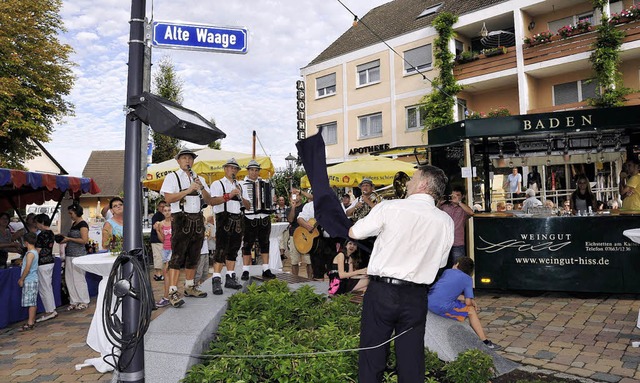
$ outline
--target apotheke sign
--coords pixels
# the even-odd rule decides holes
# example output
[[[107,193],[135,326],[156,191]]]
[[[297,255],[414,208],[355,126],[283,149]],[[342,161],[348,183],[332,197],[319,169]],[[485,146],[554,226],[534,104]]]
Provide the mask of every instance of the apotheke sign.
[[[306,128],[305,117],[306,119],[305,111],[306,107],[305,98],[305,83],[301,80],[296,81],[297,115],[297,139],[302,140],[306,138]]]

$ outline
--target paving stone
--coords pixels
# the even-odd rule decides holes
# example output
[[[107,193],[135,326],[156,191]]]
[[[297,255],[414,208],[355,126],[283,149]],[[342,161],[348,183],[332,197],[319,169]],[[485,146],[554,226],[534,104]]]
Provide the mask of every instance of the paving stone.
[[[18,349],[3,349],[5,350],[0,350],[0,355],[11,355],[19,351]]]
[[[534,357],[541,359],[545,359],[549,360],[554,358],[556,355],[557,354],[547,351],[540,351],[534,355],[536,356]]]
[[[23,353],[25,354],[21,354],[14,356],[14,359],[29,359],[37,355],[37,353]]]
[[[31,375],[38,370],[36,369],[21,369],[16,371],[11,374],[13,376],[26,376]]]
[[[615,383],[619,382],[622,378],[622,377],[614,375],[603,373],[597,373],[593,375],[592,374],[591,378],[597,380],[607,382]]]

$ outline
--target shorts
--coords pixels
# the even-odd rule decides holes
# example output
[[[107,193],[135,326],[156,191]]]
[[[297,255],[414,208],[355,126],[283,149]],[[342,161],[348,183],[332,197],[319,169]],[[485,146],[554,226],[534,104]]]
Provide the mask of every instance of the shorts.
[[[216,213],[216,249],[214,253],[214,263],[225,263],[225,261],[235,261],[237,257],[237,253],[241,246],[243,234],[243,217],[239,214],[222,213]]]
[[[452,308],[446,311],[440,312],[434,312],[435,314],[462,322],[464,322],[468,315],[469,307],[463,301],[455,300]]]
[[[163,243],[151,243],[153,258],[153,264],[155,269],[161,269],[162,267],[163,262],[168,262],[163,260]]]
[[[291,265],[299,265],[301,261],[301,257],[303,259],[302,260],[305,264],[310,265],[311,263],[311,258],[310,254],[300,254],[296,248],[295,249],[294,238],[292,235],[289,239],[289,252],[291,263]]]
[[[162,249],[162,261],[163,263],[167,263],[170,261],[172,253],[172,250],[168,249]]]
[[[169,268],[174,269],[179,269],[183,267],[186,269],[195,269],[198,264],[200,256],[200,252],[204,238],[204,218],[202,213],[184,213],[181,212],[172,214],[172,235],[171,239],[172,253],[169,263]]]
[[[244,217],[244,233],[243,240],[244,244],[243,249],[243,255],[247,256],[250,255],[255,242],[258,242],[260,253],[261,254],[269,253],[269,237],[271,229],[271,224],[270,217],[251,219]]]
[[[22,289],[22,298],[21,303],[22,307],[32,307],[37,305],[38,284],[37,280],[32,282],[24,282]]]

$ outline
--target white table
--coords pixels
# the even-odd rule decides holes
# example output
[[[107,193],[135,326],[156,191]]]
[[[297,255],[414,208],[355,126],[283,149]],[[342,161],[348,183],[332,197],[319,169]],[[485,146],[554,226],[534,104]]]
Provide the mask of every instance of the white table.
[[[107,280],[115,260],[117,257],[105,252],[78,257],[74,258],[73,264],[86,271],[102,276],[101,280],[98,287],[98,295],[96,301],[96,307],[87,336],[86,343],[102,356],[85,360],[84,364],[76,365],[77,370],[85,366],[92,365],[101,373],[112,371],[113,367],[106,363],[103,359],[104,356],[113,352],[113,346],[108,339],[103,324],[102,317],[104,297],[106,288]],[[112,357],[111,362],[115,364]]]
[[[277,222],[275,223],[271,223],[271,230],[269,238],[270,243],[269,250],[269,268],[273,271],[277,271],[281,272],[283,267],[282,261],[280,256],[280,252],[279,243],[284,231],[288,228],[289,224],[288,222]]]
[[[640,244],[640,228],[635,228],[637,229],[628,229],[624,231],[623,230],[623,235],[627,237],[633,241],[633,242],[638,243]],[[639,312],[636,326],[640,329],[640,310]]]

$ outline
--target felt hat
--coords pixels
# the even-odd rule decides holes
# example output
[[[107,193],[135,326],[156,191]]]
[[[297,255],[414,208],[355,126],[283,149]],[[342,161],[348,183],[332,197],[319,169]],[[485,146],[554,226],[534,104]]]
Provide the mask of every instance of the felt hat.
[[[261,168],[260,164],[257,161],[252,159],[253,160],[250,160],[247,166],[247,169],[255,168],[256,169],[261,169]]]
[[[174,157],[177,161],[181,155],[183,155],[187,154],[192,156],[194,160],[197,156],[197,154],[196,154],[190,149],[185,148],[185,149],[180,150],[178,154]]]
[[[369,184],[369,185],[373,186],[373,183],[371,179],[369,178],[365,178],[360,182],[359,186],[362,186],[364,184]]]
[[[226,163],[223,166],[223,167],[232,166],[237,168],[240,169],[240,167],[237,162],[235,158],[231,157],[233,158],[228,159]]]

